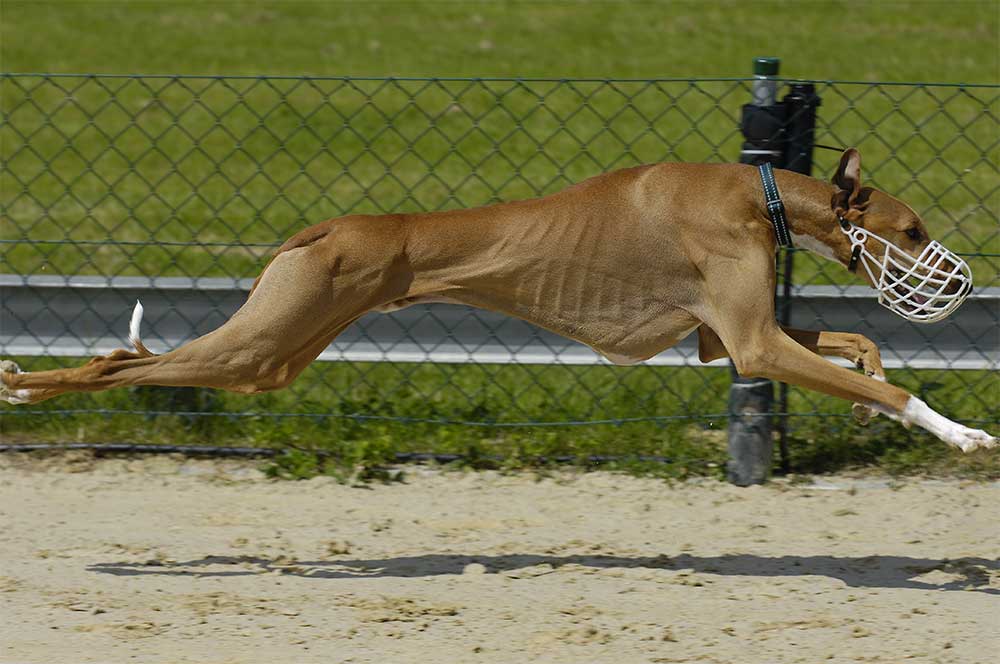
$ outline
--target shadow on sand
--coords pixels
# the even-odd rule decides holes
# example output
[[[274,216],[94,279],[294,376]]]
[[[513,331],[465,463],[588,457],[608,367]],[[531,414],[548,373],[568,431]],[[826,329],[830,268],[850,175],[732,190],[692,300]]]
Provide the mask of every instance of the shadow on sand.
[[[219,555],[184,561],[112,562],[90,565],[88,571],[121,576],[162,575],[209,577],[252,575],[276,572],[315,579],[339,579],[389,577],[411,578],[459,574],[472,562],[483,565],[488,573],[505,573],[512,576],[531,577],[549,573],[570,565],[593,569],[636,568],[655,570],[690,570],[696,573],[724,576],[770,577],[824,576],[839,580],[850,587],[873,588],[900,588],[972,591],[1000,595],[1000,588],[990,586],[990,573],[1000,571],[1000,560],[982,558],[934,559],[876,555],[863,557],[813,556],[764,556],[745,554],[702,556],[683,554],[674,556],[660,555],[654,557],[597,555],[568,555],[564,556],[519,554],[498,556],[427,554],[414,556],[377,559],[352,559],[336,557],[329,560],[302,561],[279,557],[239,556]],[[919,578],[937,571],[939,582]]]

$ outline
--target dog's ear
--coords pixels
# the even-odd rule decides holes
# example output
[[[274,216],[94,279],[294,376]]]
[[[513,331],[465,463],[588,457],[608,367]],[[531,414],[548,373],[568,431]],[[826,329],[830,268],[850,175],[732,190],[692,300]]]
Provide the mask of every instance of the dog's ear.
[[[860,166],[861,158],[859,151],[854,148],[849,148],[842,155],[838,169],[832,179],[833,184],[837,185],[838,191],[833,195],[832,207],[839,216],[846,216],[848,212],[859,205],[859,195],[862,191]]]

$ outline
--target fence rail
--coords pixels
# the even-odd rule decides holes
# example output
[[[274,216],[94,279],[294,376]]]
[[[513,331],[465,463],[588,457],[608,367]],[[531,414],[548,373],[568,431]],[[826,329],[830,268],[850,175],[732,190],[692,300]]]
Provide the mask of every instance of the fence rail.
[[[0,78],[0,354],[22,356],[24,368],[62,362],[60,356],[118,348],[134,296],[144,298],[150,342],[170,346],[223,321],[276,243],[308,224],[342,214],[449,209],[542,195],[603,171],[654,161],[736,161],[740,151],[739,108],[750,99],[749,79],[626,80],[398,79],[2,74]],[[842,269],[796,251],[793,325],[859,331],[879,342],[888,363],[922,386],[940,379],[921,370],[976,369],[959,374],[954,402],[968,404],[959,419],[997,418],[1000,387],[995,373],[1000,342],[1000,166],[1000,86],[820,82],[816,142],[860,148],[866,183],[900,196],[922,215],[934,236],[969,259],[978,290],[958,315],[936,326],[914,326],[884,314]],[[363,416],[373,404],[404,398],[434,405],[436,416],[471,421],[604,421],[610,418],[715,416],[726,409],[714,395],[725,378],[700,368],[688,343],[653,360],[664,367],[611,368],[600,365],[591,352],[510,319],[456,307],[431,306],[364,320],[329,349],[323,358],[341,360],[336,378],[326,370],[309,371],[291,387],[291,399],[252,398],[224,404],[225,412],[285,415],[318,411]],[[846,405],[797,390],[794,415],[843,414]],[[460,362],[472,369],[379,368],[365,360]],[[62,408],[101,413],[110,407],[102,395],[84,395]],[[816,174],[833,172],[837,154],[815,154]],[[489,368],[495,362],[514,365],[514,374]],[[485,394],[496,410],[483,412]]]

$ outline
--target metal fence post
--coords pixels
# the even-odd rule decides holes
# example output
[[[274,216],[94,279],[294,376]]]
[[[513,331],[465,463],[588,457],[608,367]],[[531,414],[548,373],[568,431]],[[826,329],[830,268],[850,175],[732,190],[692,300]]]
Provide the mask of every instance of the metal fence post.
[[[730,367],[732,379],[728,405],[729,416],[727,478],[731,483],[741,486],[764,483],[770,475],[773,447],[771,414],[773,399],[773,385],[771,381],[757,378],[747,379],[740,377],[732,363]],[[752,102],[743,107],[741,129],[745,139],[742,148],[740,162],[755,165],[769,161],[779,167],[783,165],[784,143],[785,106],[777,102],[777,82],[780,60],[776,58],[757,58],[754,62],[754,80],[751,87]]]
[[[795,83],[783,100],[786,111],[786,138],[783,168],[810,176],[812,170],[816,115],[816,109],[822,104],[813,83]],[[784,251],[781,275],[781,291],[778,310],[778,319],[784,325],[789,325],[791,321],[792,297],[791,291],[795,251]],[[778,413],[779,455],[782,472],[789,472],[789,459],[787,438],[788,430],[787,406],[789,386],[785,383],[779,383]]]

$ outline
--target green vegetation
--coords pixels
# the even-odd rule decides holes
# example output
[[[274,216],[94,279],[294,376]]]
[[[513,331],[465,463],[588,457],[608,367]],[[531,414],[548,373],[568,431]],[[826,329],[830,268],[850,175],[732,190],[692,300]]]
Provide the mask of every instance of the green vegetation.
[[[5,71],[270,75],[607,77],[640,78],[743,75],[756,55],[782,55],[784,74],[801,78],[996,83],[998,17],[992,0],[949,2],[828,2],[766,1],[749,5],[737,1],[646,3],[602,2],[328,2],[202,2],[106,0],[98,3],[4,0],[2,30]]]
[[[473,466],[522,467],[569,455],[584,464],[589,455],[654,456],[672,459],[668,464],[625,461],[616,464],[632,471],[679,476],[695,473],[719,473],[724,466],[728,370],[712,368],[403,364],[387,363],[315,363],[287,390],[254,396],[199,390],[155,388],[122,389],[104,393],[68,395],[3,417],[4,435],[12,440],[187,444],[258,445],[287,450],[273,470],[292,477],[321,471],[344,477],[350,468],[379,466],[397,453],[428,452],[465,455]],[[1000,478],[1000,461],[990,452],[962,455],[922,431],[909,431],[881,417],[865,428],[849,420],[849,403],[793,388],[788,411],[829,415],[793,417],[789,422],[791,471],[803,473],[876,465],[893,472],[948,472]],[[1000,397],[996,375],[985,371],[897,371],[890,372],[889,380],[919,395],[942,412],[968,423],[997,429]],[[37,370],[74,363],[52,358],[22,358],[25,367]],[[589,420],[606,422],[576,427],[562,423]],[[546,424],[540,427],[517,426],[532,421]],[[462,423],[497,423],[471,426]]]
[[[601,171],[654,160],[732,161],[739,152],[738,115],[749,94],[746,81],[464,81],[17,77],[0,79],[0,272],[254,277],[274,244],[301,227],[340,214],[451,208],[545,194]],[[998,16],[993,2],[931,3],[424,3],[6,2],[0,8],[0,65],[5,72],[324,76],[615,78],[744,77],[756,55],[781,55],[785,75],[811,79],[935,81],[996,85]],[[714,369],[316,364],[288,391],[254,397],[204,392],[141,390],[65,397],[37,408],[44,417],[4,409],[0,414],[5,439],[259,444],[331,451],[331,465],[306,452],[287,455],[275,471],[292,476],[377,464],[399,451],[467,453],[476,463],[531,464],[540,456],[657,455],[679,460],[656,473],[717,472],[724,459],[724,419],[672,420],[675,416],[725,413],[727,373]],[[819,142],[861,147],[868,182],[901,196],[923,214],[933,232],[959,252],[989,254],[970,259],[979,286],[1000,286],[995,140],[1000,101],[995,87],[919,87],[821,83]],[[791,421],[792,465],[799,472],[830,470],[864,463],[902,472],[948,469],[996,476],[997,465],[984,455],[959,456],[925,435],[882,421],[861,429],[846,419],[849,405],[793,389],[791,412],[835,413],[835,417],[796,417]],[[898,371],[891,377],[953,417],[997,427],[998,377],[984,372]],[[441,425],[437,421],[508,422],[637,419],[641,421],[587,426],[522,427]],[[850,276],[804,257],[796,265],[797,283],[851,283]],[[206,417],[136,415],[144,403],[154,410],[208,412]],[[21,358],[24,368],[39,369],[78,361]],[[816,174],[833,172],[837,154],[817,153]],[[238,419],[225,415],[247,411],[262,414]],[[776,42],[775,24],[789,27]]]
[[[254,276],[271,247],[306,225],[344,214],[428,210],[473,206],[546,194],[603,171],[652,161],[729,161],[739,153],[738,114],[749,95],[746,81],[666,82],[358,81],[339,80],[0,78],[5,125],[0,128],[0,154],[8,166],[0,174],[0,208],[10,221],[0,229],[9,270],[26,273]],[[923,214],[934,234],[962,253],[987,252],[995,257],[970,259],[979,285],[997,285],[1000,201],[993,191],[995,164],[986,158],[997,124],[983,114],[1000,111],[995,88],[879,88],[849,84],[819,86],[824,102],[819,140],[861,147],[867,179],[898,194]],[[798,265],[799,283],[851,283],[852,276],[806,257]],[[817,173],[833,171],[838,155],[824,151],[817,156]],[[955,123],[963,126],[961,140],[955,139]]]

